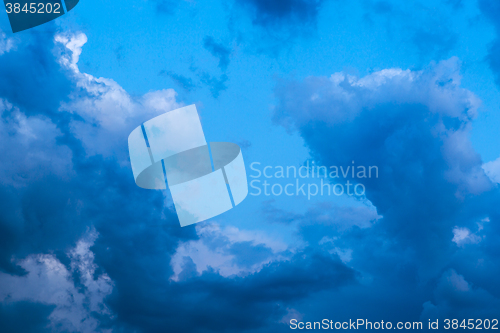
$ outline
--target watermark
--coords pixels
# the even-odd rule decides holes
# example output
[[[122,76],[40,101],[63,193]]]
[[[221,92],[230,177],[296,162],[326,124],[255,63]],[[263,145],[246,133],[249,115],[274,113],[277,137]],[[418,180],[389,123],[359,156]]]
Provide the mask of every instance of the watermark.
[[[53,20],[65,14],[74,8],[78,4],[79,0],[4,0],[5,9],[8,16],[13,33],[19,32],[28,29],[35,27]]]
[[[329,195],[340,196],[344,195],[361,197],[365,195],[366,189],[363,180],[374,178],[378,178],[378,166],[371,166],[357,165],[352,160],[352,165],[342,166],[322,166],[316,165],[314,161],[307,161],[305,165],[299,167],[295,166],[264,166],[259,162],[255,162],[251,163],[250,168],[252,172],[250,175],[250,195],[255,196],[265,195],[266,196],[307,196],[308,201],[312,197]]]
[[[329,319],[323,319],[320,323],[319,321],[313,322],[303,322],[296,319],[291,319],[289,326],[292,330],[296,329],[303,330],[301,329],[312,330],[322,329],[333,330],[380,330],[389,330],[393,329],[406,330],[422,330],[424,326],[422,322],[398,322],[393,324],[392,322],[383,320],[379,321],[371,321],[367,319],[360,319],[345,321],[336,321]],[[436,324],[429,321],[428,329],[433,329]]]
[[[226,142],[213,142],[207,143],[195,105],[190,105],[163,114],[147,121],[133,130],[128,139],[129,151],[132,169],[135,181],[138,186],[147,189],[165,189],[169,188],[181,226],[185,226],[211,218],[231,209],[243,201],[248,193],[248,186],[245,167],[240,147],[234,143]]]
[[[431,330],[477,330],[490,329],[499,330],[499,320],[495,318],[491,319],[469,319],[445,319],[441,321],[439,319],[433,320],[429,319],[425,322],[418,321],[396,322],[386,321],[382,320],[378,321],[373,321],[366,319],[349,319],[349,321],[336,321],[329,319],[324,319],[320,321],[302,321],[295,319],[291,319],[289,323],[289,328],[293,330],[322,330],[320,329],[329,330],[424,330],[422,329]]]

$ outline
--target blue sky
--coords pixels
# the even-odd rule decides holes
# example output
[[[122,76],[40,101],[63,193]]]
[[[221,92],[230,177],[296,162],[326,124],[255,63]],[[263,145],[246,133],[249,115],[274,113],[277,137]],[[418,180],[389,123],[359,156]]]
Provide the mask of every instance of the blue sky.
[[[0,150],[4,157],[0,163],[0,328],[9,332],[286,332],[291,318],[304,321],[366,319],[377,321],[423,321],[450,318],[495,318],[500,312],[500,288],[497,282],[500,267],[499,226],[500,140],[497,135],[500,124],[500,7],[496,0],[391,1],[279,0],[272,2],[261,0],[152,0],[109,2],[82,0],[71,12],[52,22],[12,35],[6,14],[0,15]],[[127,151],[127,135],[141,123],[167,111],[196,103],[207,141],[233,141],[241,146],[250,182],[256,177],[250,165],[299,167],[307,163],[328,166],[378,166],[378,177],[361,180],[366,192],[361,196],[248,196],[240,206],[198,225],[181,228],[168,192],[143,190],[135,185]],[[331,179],[331,184],[361,181],[349,176],[342,180]],[[272,178],[268,181],[285,186],[290,180]],[[319,184],[320,179],[299,179],[306,184]]]

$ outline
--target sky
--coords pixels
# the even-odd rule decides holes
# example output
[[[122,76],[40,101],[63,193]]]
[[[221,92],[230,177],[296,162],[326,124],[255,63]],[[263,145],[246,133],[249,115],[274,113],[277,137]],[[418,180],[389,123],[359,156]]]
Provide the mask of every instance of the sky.
[[[72,11],[49,23],[13,34],[6,13],[0,13],[0,300],[0,327],[2,332],[147,332],[289,332],[291,319],[314,322],[326,318],[341,322],[361,318],[373,321],[408,322],[453,319],[500,319],[500,244],[500,138],[500,3],[495,0],[382,1],[296,0],[140,0],[104,1],[82,0]],[[135,184],[128,154],[127,137],[133,129],[155,116],[195,103],[207,141],[235,142],[241,147],[249,184],[249,195],[239,206],[206,221],[181,228],[169,191],[144,190]],[[338,167],[340,177],[278,177],[279,169],[314,166]],[[344,185],[349,180],[362,194],[320,195],[320,188]],[[358,170],[372,166],[376,172],[370,177],[359,177]],[[274,195],[290,183],[292,194]],[[356,173],[342,172],[356,165]]]

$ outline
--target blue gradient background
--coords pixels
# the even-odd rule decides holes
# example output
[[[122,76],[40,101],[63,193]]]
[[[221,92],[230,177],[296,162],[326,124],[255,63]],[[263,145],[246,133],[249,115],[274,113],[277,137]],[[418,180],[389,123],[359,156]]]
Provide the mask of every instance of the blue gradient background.
[[[0,13],[0,332],[287,332],[291,317],[304,321],[364,319],[375,321],[424,321],[448,318],[498,318],[500,311],[500,219],[498,183],[500,179],[500,111],[500,4],[497,0],[389,1],[357,0],[349,3],[336,0],[246,0],[188,1],[178,0],[102,1],[82,0],[71,12],[55,21],[12,35],[6,13]],[[320,165],[378,165],[380,178],[366,180],[366,197],[250,196],[237,207],[206,222],[181,229],[168,192],[143,190],[135,185],[126,149],[129,131],[164,111],[196,103],[207,140],[235,142],[241,145],[249,176],[253,174],[249,164],[302,166],[308,160]]]

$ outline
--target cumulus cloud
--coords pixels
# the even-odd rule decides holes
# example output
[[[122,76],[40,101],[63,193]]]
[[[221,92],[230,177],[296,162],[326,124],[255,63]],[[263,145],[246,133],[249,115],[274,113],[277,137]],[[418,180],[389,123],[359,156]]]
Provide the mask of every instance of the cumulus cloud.
[[[111,313],[104,302],[105,297],[109,295],[113,288],[113,283],[105,273],[95,277],[97,267],[94,262],[94,254],[90,249],[98,235],[95,230],[90,230],[84,237],[77,242],[76,246],[67,253],[70,263],[69,269],[52,254],[33,254],[23,259],[19,260],[18,264],[26,270],[27,274],[23,276],[16,276],[0,273],[0,301],[7,304],[25,301],[55,306],[49,317],[51,332],[65,332],[67,331],[87,333],[94,332],[110,332],[110,330],[100,328],[100,323],[95,315],[111,317]],[[79,283],[77,285],[73,280],[73,274],[77,275]]]
[[[206,271],[212,270],[225,277],[238,276],[243,276],[260,271],[265,265],[275,261],[288,260],[291,254],[287,246],[284,242],[272,239],[267,236],[262,232],[252,231],[244,231],[234,227],[228,227],[222,228],[216,224],[211,225],[202,225],[195,227],[200,238],[196,240],[180,243],[171,261],[174,272],[172,279],[178,281],[183,272],[186,263],[191,263],[195,265],[197,274],[200,274]]]
[[[2,159],[0,171],[0,178],[3,184],[7,184],[17,187],[23,186],[40,178],[48,172],[63,178],[72,175],[71,149],[57,144],[57,139],[63,134],[50,120],[42,116],[36,116],[28,117],[6,100],[0,99],[0,141],[4,143],[0,146],[0,155],[10,157]]]
[[[495,318],[495,314],[500,305],[500,300],[481,288],[471,285],[464,277],[453,269],[449,269],[443,273],[439,280],[433,295],[433,300],[424,303],[421,318],[443,319],[448,318],[473,318],[490,319]]]
[[[87,38],[84,34],[41,35],[37,39],[26,33],[15,49],[1,55],[0,72],[9,84],[0,84],[0,99],[2,152],[4,156],[0,162],[0,208],[4,212],[0,218],[0,269],[4,283],[0,320],[7,328],[12,326],[6,314],[16,311],[36,310],[33,322],[18,322],[15,332],[43,329],[48,323],[64,331],[96,332],[101,325],[113,326],[114,317],[109,315],[104,299],[112,292],[110,276],[103,273],[103,268],[94,264],[100,254],[89,250],[95,240],[93,232],[81,239],[85,231],[94,226],[108,242],[116,230],[109,231],[103,225],[118,225],[117,221],[125,221],[133,228],[141,228],[147,221],[170,222],[178,228],[178,223],[161,192],[151,192],[147,197],[137,189],[133,181],[125,141],[131,129],[147,119],[181,105],[176,102],[174,90],[155,91],[133,98],[112,80],[94,77],[79,70],[78,61]],[[162,238],[163,247],[175,247],[176,242],[191,233],[180,230],[176,235]],[[109,253],[109,246],[103,249],[95,245],[102,253]],[[30,299],[28,294],[30,290],[34,292]],[[31,306],[37,301],[41,306]],[[24,67],[15,67],[22,62]]]
[[[315,124],[325,124],[331,127],[346,124],[371,126],[363,121],[369,117],[375,122],[372,127],[378,126],[381,132],[375,144],[385,152],[392,154],[400,153],[399,149],[403,148],[397,137],[405,134],[399,131],[402,126],[413,126],[408,130],[417,130],[418,124],[413,121],[419,119],[434,123],[427,133],[439,140],[442,159],[447,162],[449,168],[445,172],[448,180],[459,185],[461,189],[473,193],[481,193],[490,188],[491,184],[481,167],[480,157],[473,149],[468,138],[471,127],[471,122],[475,117],[480,103],[477,97],[469,91],[460,87],[459,60],[455,57],[437,64],[432,64],[427,70],[415,71],[396,69],[389,69],[378,71],[361,78],[341,73],[334,74],[330,77],[309,77],[303,82],[283,82],[278,85],[276,93],[280,101],[273,120],[289,129],[297,128],[303,131]],[[360,158],[354,158],[360,153],[353,153],[352,159],[374,165],[375,161],[384,161],[383,155],[366,160],[374,154],[362,149]],[[368,127],[358,128],[362,136],[351,143],[358,144],[369,135],[374,135]],[[384,117],[392,120],[390,124],[381,121]],[[346,155],[338,158],[350,160]],[[409,167],[402,162],[400,167]],[[415,123],[403,124],[407,120]],[[344,132],[338,136],[348,134]]]
[[[6,315],[19,311],[36,310],[34,321],[15,328],[19,331],[39,330],[55,325],[62,330],[96,331],[103,330],[156,332],[169,327],[173,330],[187,332],[234,331],[278,325],[292,303],[303,299],[313,292],[338,289],[356,283],[356,273],[344,264],[336,253],[323,253],[303,247],[295,254],[282,242],[271,238],[263,233],[227,227],[180,228],[174,209],[167,195],[159,191],[145,191],[134,184],[127,155],[126,139],[131,130],[143,121],[184,104],[177,100],[175,90],[150,91],[142,96],[132,96],[111,79],[95,77],[80,70],[78,62],[87,38],[84,34],[63,33],[54,36],[44,35],[37,39],[29,35],[15,48],[1,56],[0,71],[16,88],[0,85],[3,129],[7,131],[3,138],[15,145],[5,153],[26,169],[28,179],[15,171],[4,158],[0,163],[3,176],[17,181],[0,185],[0,244],[0,267],[6,290],[16,301],[9,303],[6,295],[0,305],[0,323],[13,327]],[[43,288],[28,299],[27,291],[38,283],[51,285],[44,295]],[[86,231],[93,228],[100,234],[97,239]],[[36,64],[43,64],[45,71],[38,73]],[[20,60],[28,66],[16,68]],[[30,101],[25,98],[35,90]],[[23,159],[22,152],[32,157]],[[213,258],[199,251],[214,254]]]
[[[98,78],[86,73],[81,73],[78,67],[78,62],[83,46],[87,41],[87,37],[83,33],[71,35],[67,34],[56,35],[55,40],[63,46],[59,60],[60,64],[70,71],[70,75],[74,78],[76,86],[81,89],[77,94],[73,94],[71,99],[61,105],[60,111],[64,111],[79,116],[69,123],[73,133],[83,143],[85,150],[88,154],[99,154],[105,156],[110,156],[116,153],[115,148],[121,144],[128,135],[137,125],[158,115],[182,106],[182,104],[176,101],[176,92],[172,89],[153,91],[137,98],[131,97],[124,89],[111,79],[103,78]],[[120,159],[125,160],[129,158],[121,153]],[[89,126],[90,123],[97,126]]]
[[[310,215],[311,223],[300,223],[300,234],[308,244],[320,244],[324,250],[337,255],[346,263],[358,271],[362,282],[370,290],[365,292],[356,286],[338,295],[343,302],[366,303],[350,309],[336,308],[340,316],[347,318],[352,311],[363,312],[375,319],[384,316],[396,319],[420,317],[422,306],[428,311],[422,316],[438,313],[456,314],[455,310],[466,317],[467,310],[475,307],[476,316],[491,314],[491,309],[477,305],[483,297],[495,312],[499,309],[498,302],[491,296],[499,291],[492,281],[498,273],[496,268],[498,248],[490,239],[500,234],[496,224],[498,192],[484,171],[481,157],[473,149],[469,139],[470,131],[481,104],[474,94],[460,86],[460,61],[454,58],[436,63],[432,63],[422,70],[385,69],[360,77],[337,72],[329,77],[309,77],[302,80],[279,80],[275,92],[277,101],[274,111],[274,121],[288,130],[296,132],[302,137],[313,159],[320,165],[347,165],[354,159],[358,165],[377,165],[380,177],[362,180],[366,190],[366,197],[375,208],[376,223],[355,223],[344,229],[317,222],[320,216]],[[405,294],[404,301],[394,299],[380,306],[380,298],[400,292]],[[276,215],[291,223],[301,218],[295,214],[280,213]],[[454,297],[458,293],[465,293],[470,305],[461,307],[461,302]],[[451,267],[462,274],[442,275]],[[479,284],[471,288],[468,278]],[[322,304],[329,304],[326,295]],[[435,290],[434,285],[439,279],[440,284]],[[359,217],[359,211],[352,214]],[[480,274],[475,272],[481,266]]]
[[[454,59],[431,65],[421,71],[385,69],[360,78],[340,73],[328,77],[311,77],[303,81],[282,81],[276,89],[275,121],[302,136],[314,159],[323,165],[348,165],[354,158],[359,164],[379,166],[380,177],[366,181],[367,201],[348,208],[329,203],[312,207],[303,214],[287,213],[270,204],[263,210],[266,217],[296,230],[297,243],[294,248],[261,232],[205,224],[192,228],[180,228],[174,210],[164,193],[143,190],[134,186],[125,144],[129,131],[148,118],[182,105],[171,88],[134,97],[112,80],[80,72],[78,61],[87,39],[82,33],[34,37],[28,34],[0,58],[0,74],[14,86],[0,85],[2,118],[0,138],[12,146],[3,152],[20,166],[18,173],[6,158],[0,162],[2,180],[0,188],[0,268],[6,283],[1,285],[0,323],[9,328],[19,313],[34,312],[34,322],[24,323],[22,329],[36,331],[53,324],[65,330],[93,331],[100,330],[159,332],[167,327],[174,331],[190,332],[258,330],[272,332],[288,329],[282,322],[291,316],[301,317],[307,308],[346,316],[362,312],[371,316],[393,318],[424,315],[454,314],[483,316],[498,313],[498,257],[498,196],[484,172],[480,157],[474,152],[467,137],[480,104],[472,93],[460,87],[459,61]],[[475,224],[489,215],[491,223]],[[485,235],[477,246],[466,245]],[[47,284],[48,290],[34,287]]]

